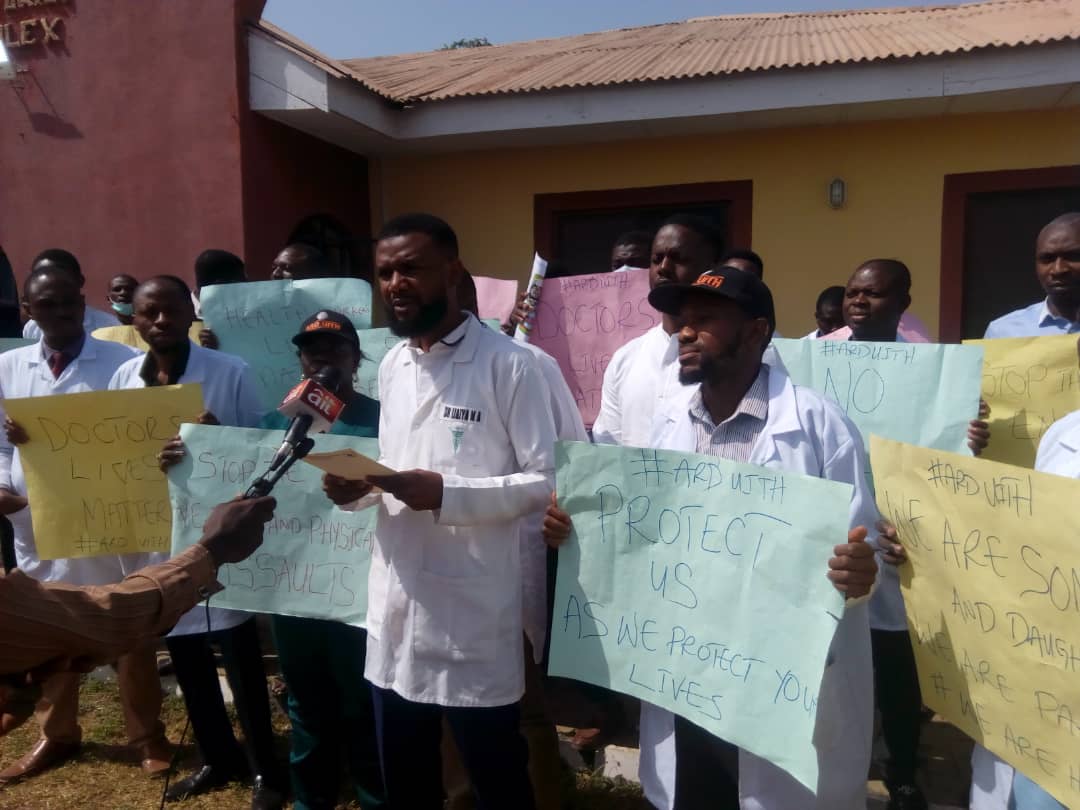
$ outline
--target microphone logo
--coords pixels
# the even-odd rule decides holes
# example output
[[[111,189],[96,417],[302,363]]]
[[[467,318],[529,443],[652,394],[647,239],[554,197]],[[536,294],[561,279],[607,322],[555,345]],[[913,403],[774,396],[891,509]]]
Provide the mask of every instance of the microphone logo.
[[[325,416],[330,417],[335,413],[337,402],[336,398],[324,397],[321,389],[316,388],[306,392],[307,401]]]
[[[333,394],[339,386],[342,372],[333,367],[325,367],[309,379],[305,379],[291,389],[277,411],[291,419],[280,446],[271,460],[268,472],[252,483],[244,497],[251,497],[268,494],[276,483],[295,461],[307,455],[315,444],[308,434],[329,430],[344,408],[344,402]]]

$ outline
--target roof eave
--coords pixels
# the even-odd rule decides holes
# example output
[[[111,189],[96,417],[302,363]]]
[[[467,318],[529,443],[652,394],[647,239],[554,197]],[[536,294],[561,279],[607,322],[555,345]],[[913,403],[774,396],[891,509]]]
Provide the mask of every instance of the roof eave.
[[[640,137],[701,127],[792,120],[820,120],[820,110],[851,109],[859,105],[900,104],[929,115],[978,106],[957,101],[970,96],[1070,87],[1080,82],[1080,43],[1069,41],[1014,47],[992,47],[934,57],[863,60],[819,67],[747,71],[725,75],[435,99],[391,103],[356,80],[321,70],[290,48],[269,46],[252,49],[252,73],[263,93],[251,106],[261,113],[364,154],[466,148],[479,143],[507,144],[570,140],[591,137],[591,130],[607,132],[608,137]],[[1050,89],[1038,98],[1051,100],[1065,96]],[[291,71],[274,62],[291,62]],[[1027,103],[1022,99],[1009,99],[1008,104]]]

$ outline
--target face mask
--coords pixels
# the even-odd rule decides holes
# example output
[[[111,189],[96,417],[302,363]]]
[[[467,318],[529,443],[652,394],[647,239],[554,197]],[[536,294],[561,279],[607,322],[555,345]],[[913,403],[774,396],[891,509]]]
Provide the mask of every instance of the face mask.
[[[129,316],[133,315],[133,303],[123,303],[110,300],[111,307],[117,315]]]

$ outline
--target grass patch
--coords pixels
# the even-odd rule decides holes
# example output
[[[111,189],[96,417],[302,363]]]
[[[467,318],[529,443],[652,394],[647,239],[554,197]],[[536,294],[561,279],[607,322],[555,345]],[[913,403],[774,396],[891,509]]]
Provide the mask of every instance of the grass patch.
[[[583,771],[577,773],[573,789],[563,798],[565,810],[652,810],[651,805],[646,801],[638,784],[627,781],[621,777],[611,779]]]
[[[123,715],[115,682],[84,678],[80,693],[80,723],[83,733],[83,749],[75,759],[42,775],[0,790],[0,808],[24,810],[67,810],[71,808],[95,808],[99,810],[145,810],[158,807],[164,780],[149,778],[143,774],[134,755],[127,749]],[[208,810],[212,808],[246,810],[250,807],[250,789],[241,784],[170,807],[188,810]],[[6,765],[23,755],[37,741],[39,730],[32,718],[22,728],[0,740],[0,762]],[[186,712],[181,698],[169,694],[163,701],[162,716],[170,741],[178,741],[186,720]],[[198,756],[190,736],[181,750],[179,772],[182,776],[198,765]],[[287,735],[288,722],[281,716],[282,730]]]
[[[94,810],[153,810],[159,804],[163,782],[144,776],[137,761],[127,750],[123,718],[115,681],[84,678],[80,693],[80,722],[83,732],[83,746],[79,755],[65,765],[13,786],[0,789],[1,810],[69,810],[82,807]],[[612,780],[582,771],[564,782],[564,805],[567,810],[649,810],[638,786],[620,779]],[[247,810],[250,806],[250,787],[235,785],[167,807],[177,810]],[[38,725],[31,719],[20,730],[0,739],[0,762],[4,767],[23,755],[38,740]],[[162,715],[170,742],[178,742],[187,717],[182,699],[170,694],[164,699]],[[286,767],[289,723],[275,701],[271,701],[274,731],[282,769]],[[198,765],[198,756],[189,732],[181,752],[179,775],[185,775]],[[239,738],[240,733],[230,706],[230,715]],[[358,808],[356,804],[341,804],[342,808]]]

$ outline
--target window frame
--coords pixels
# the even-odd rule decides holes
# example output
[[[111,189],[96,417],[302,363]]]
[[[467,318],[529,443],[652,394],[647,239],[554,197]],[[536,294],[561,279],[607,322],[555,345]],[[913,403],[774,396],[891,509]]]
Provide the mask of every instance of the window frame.
[[[727,229],[724,235],[726,248],[738,247],[747,248],[752,247],[752,208],[753,180],[739,180],[642,187],[539,194],[534,195],[534,243],[536,251],[546,259],[558,258],[556,239],[558,218],[562,214],[612,211],[661,206],[677,207],[712,203],[728,203]]]
[[[939,335],[942,343],[959,343],[962,336],[966,216],[968,196],[976,193],[1022,191],[1080,186],[1080,164],[1049,167],[950,174],[944,175],[942,212],[939,305]],[[1034,261],[1030,272],[1034,273]]]

